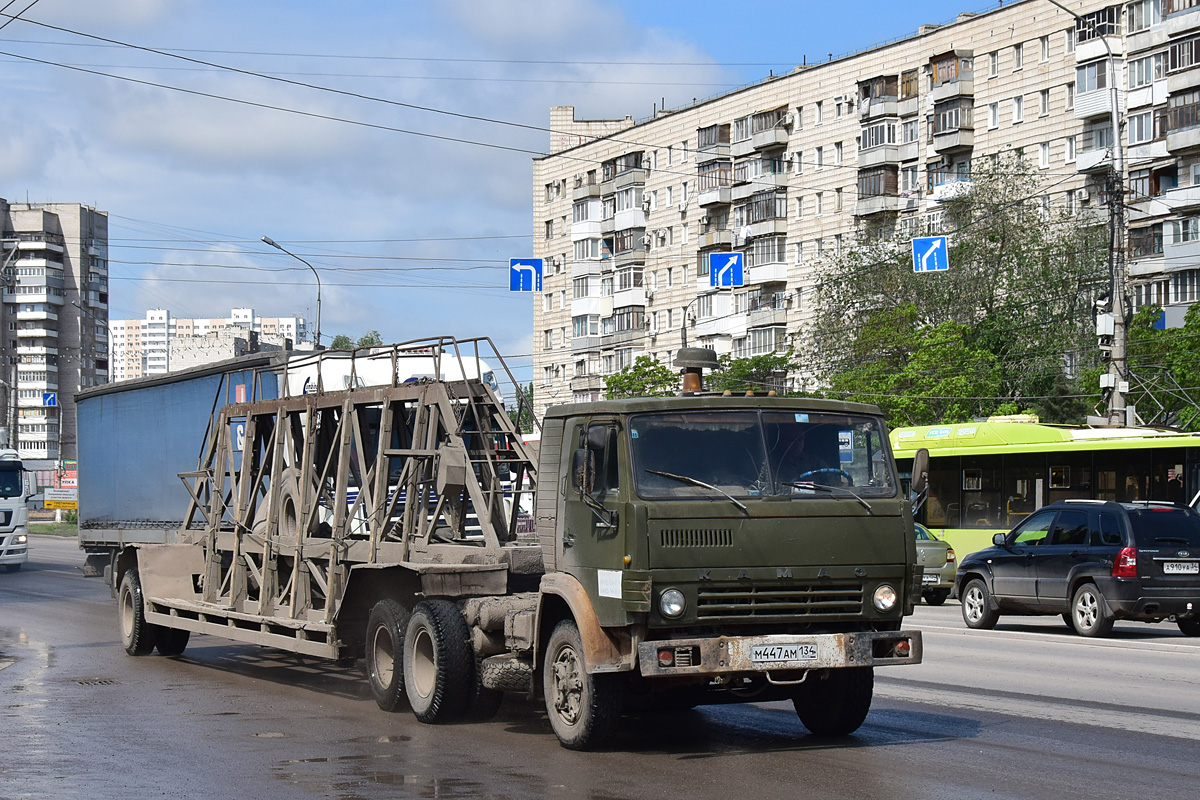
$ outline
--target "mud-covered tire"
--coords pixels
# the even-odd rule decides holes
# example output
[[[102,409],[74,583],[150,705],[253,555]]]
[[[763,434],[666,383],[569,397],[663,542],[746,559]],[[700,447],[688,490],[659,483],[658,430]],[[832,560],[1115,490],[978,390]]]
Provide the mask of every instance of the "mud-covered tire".
[[[868,667],[830,669],[824,677],[811,676],[798,689],[793,698],[793,704],[800,721],[811,733],[821,736],[843,736],[851,734],[861,726],[869,712],[873,696],[873,667]]]
[[[155,646],[160,655],[171,657],[180,655],[185,651],[190,639],[190,631],[163,627],[159,626]]]
[[[574,750],[600,749],[611,742],[617,730],[624,704],[620,675],[587,673],[581,635],[573,620],[563,620],[555,627],[549,639],[542,669],[546,711],[553,730],[563,747]]]
[[[473,672],[473,690],[468,702],[465,718],[472,721],[487,721],[496,715],[503,700],[503,692],[489,688],[483,684],[481,659],[476,659]]]
[[[156,625],[150,624],[145,617],[143,594],[137,570],[131,569],[124,574],[118,593],[118,611],[122,643],[126,652],[133,656],[142,656],[150,654],[154,649],[161,629]]]
[[[949,589],[933,590],[926,593],[923,596],[925,603],[930,606],[942,606],[947,600],[950,593]]]
[[[413,713],[420,722],[437,724],[456,721],[465,715],[475,690],[475,659],[469,640],[470,632],[464,617],[454,604],[444,600],[433,599],[420,602],[414,609],[407,625],[403,648],[404,689]]]
[[[1188,619],[1180,619],[1176,621],[1181,632],[1186,636],[1193,637],[1200,636],[1200,619],[1196,618],[1190,618]]]
[[[1101,638],[1110,634],[1113,626],[1114,619],[1108,611],[1106,603],[1101,592],[1094,584],[1086,583],[1079,586],[1072,599],[1071,610],[1072,623],[1075,630],[1081,636],[1092,638]]]
[[[994,628],[999,618],[999,613],[992,608],[990,594],[984,581],[978,578],[974,578],[967,583],[962,592],[961,599],[961,611],[964,622],[969,628],[989,630]]]
[[[532,665],[526,662],[515,660],[500,662],[485,659],[480,663],[481,679],[485,684],[503,692],[527,694],[531,692],[533,684],[533,672]]]
[[[403,646],[410,615],[397,601],[390,599],[377,601],[369,615],[365,640],[365,654],[367,678],[375,701],[382,710],[390,712],[395,711],[405,703]]]

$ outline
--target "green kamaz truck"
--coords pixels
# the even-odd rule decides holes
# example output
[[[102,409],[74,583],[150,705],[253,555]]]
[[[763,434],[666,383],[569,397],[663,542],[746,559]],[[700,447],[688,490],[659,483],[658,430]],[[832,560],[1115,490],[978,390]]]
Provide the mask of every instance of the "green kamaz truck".
[[[536,455],[514,428],[491,382],[432,378],[332,391],[261,399],[256,378],[214,417],[195,469],[181,471],[188,510],[172,543],[129,545],[114,559],[122,642],[130,655],[180,654],[196,632],[364,665],[376,703],[386,711],[408,708],[424,723],[488,718],[505,692],[544,697],[549,723],[564,746],[578,750],[603,746],[618,728],[624,711],[791,699],[802,724],[815,734],[844,735],[860,727],[871,705],[874,667],[920,663],[921,634],[901,628],[920,591],[909,495],[902,492],[880,411],[872,406],[799,398],[715,395],[700,392],[698,354],[682,351],[686,392],[679,396],[553,406],[545,416]],[[364,358],[397,360],[414,351],[459,363],[455,375],[481,374],[463,366],[491,342],[438,338],[378,349]],[[919,458],[912,481],[918,495],[923,477]]]

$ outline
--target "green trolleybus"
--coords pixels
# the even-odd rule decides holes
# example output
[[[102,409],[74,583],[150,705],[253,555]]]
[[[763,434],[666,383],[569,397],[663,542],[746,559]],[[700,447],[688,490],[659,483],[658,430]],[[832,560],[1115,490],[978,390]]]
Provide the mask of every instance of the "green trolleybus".
[[[910,470],[915,451],[926,447],[931,455],[928,498],[917,518],[963,555],[990,546],[993,533],[1009,530],[1032,511],[1046,504],[1064,499],[1147,500],[1191,503],[1200,491],[1200,435],[1153,428],[1094,428],[1039,424],[1036,417],[1016,416],[978,422],[894,429],[891,433],[892,448],[901,471]]]

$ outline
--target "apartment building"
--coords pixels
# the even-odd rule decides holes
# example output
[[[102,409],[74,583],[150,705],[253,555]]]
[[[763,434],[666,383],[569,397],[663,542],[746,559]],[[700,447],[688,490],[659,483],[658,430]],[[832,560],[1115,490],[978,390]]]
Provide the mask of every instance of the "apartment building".
[[[916,236],[943,231],[942,202],[971,187],[972,165],[1018,151],[1039,171],[1044,192],[1035,202],[1094,218],[1109,216],[1105,177],[1117,158],[1112,126],[1114,86],[1123,147],[1130,243],[1128,269],[1132,302],[1166,305],[1168,324],[1179,324],[1186,306],[1195,301],[1200,251],[1200,0],[1143,0],[1127,3],[1069,0],[1070,14],[1047,0],[1021,0],[982,14],[963,13],[951,24],[922,26],[913,37],[819,64],[802,64],[790,73],[683,109],[661,110],[650,120],[575,120],[573,106],[551,108],[551,154],[533,162],[535,255],[545,259],[544,291],[534,307],[534,380],[538,414],[549,404],[600,397],[604,378],[646,353],[669,365],[687,327],[687,342],[741,357],[787,349],[813,313],[813,289],[827,260],[866,235]],[[729,250],[745,253],[745,286],[732,290],[710,288],[708,255]]]
[[[272,349],[290,349],[297,344],[312,346],[312,334],[304,317],[260,317],[252,307],[232,308],[230,315],[224,318],[176,318],[167,309],[149,309],[143,319],[111,320],[110,325],[112,380],[119,381],[178,370],[251,352]]]
[[[106,212],[74,203],[15,203],[0,198],[0,263],[3,280],[3,360],[0,364],[0,383],[3,389],[3,445],[15,447],[26,461],[73,459],[77,456],[74,394],[81,389],[107,382],[109,376],[107,319],[108,299],[108,229]]]

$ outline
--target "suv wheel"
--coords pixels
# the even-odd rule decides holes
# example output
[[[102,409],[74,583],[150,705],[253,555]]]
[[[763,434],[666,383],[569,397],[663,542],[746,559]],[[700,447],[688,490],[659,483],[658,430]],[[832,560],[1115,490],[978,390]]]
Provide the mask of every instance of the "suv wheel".
[[[1177,624],[1181,632],[1186,636],[1193,637],[1200,636],[1200,618],[1181,619],[1177,620]]]
[[[1079,635],[1089,637],[1104,637],[1110,633],[1114,622],[1101,593],[1094,584],[1086,583],[1078,587],[1072,600],[1071,613],[1073,627]]]
[[[1000,614],[992,608],[990,594],[983,580],[976,578],[968,582],[962,594],[961,606],[963,619],[967,626],[974,629],[991,629],[995,627]]]

